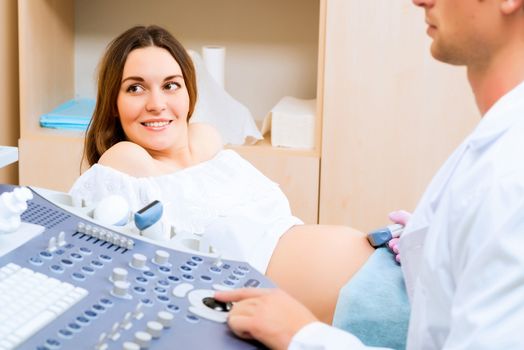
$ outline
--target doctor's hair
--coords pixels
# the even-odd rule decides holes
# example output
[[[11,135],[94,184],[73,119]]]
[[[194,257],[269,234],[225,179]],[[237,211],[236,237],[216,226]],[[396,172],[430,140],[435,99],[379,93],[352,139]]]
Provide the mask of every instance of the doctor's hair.
[[[152,25],[153,26],[136,26],[127,30],[110,42],[101,60],[98,68],[97,97],[95,107],[84,142],[84,149],[81,164],[86,160],[89,166],[97,163],[102,154],[118,142],[127,140],[120,121],[117,104],[117,100],[121,85],[125,63],[130,52],[136,49],[150,47],[158,47],[167,50],[180,66],[189,97],[188,121],[193,113],[197,97],[196,78],[195,70],[192,60],[184,47],[168,31],[161,27]]]

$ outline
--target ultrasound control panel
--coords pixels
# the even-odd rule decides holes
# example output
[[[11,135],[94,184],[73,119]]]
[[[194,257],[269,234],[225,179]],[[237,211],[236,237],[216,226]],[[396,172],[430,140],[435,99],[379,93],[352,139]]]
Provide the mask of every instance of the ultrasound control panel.
[[[42,229],[34,237],[0,257],[0,301],[6,308],[0,312],[0,349],[147,349],[252,349],[263,348],[260,344],[239,339],[230,331],[225,323],[231,305],[216,301],[213,297],[214,291],[245,287],[273,287],[272,283],[247,263],[215,258],[201,254],[176,250],[115,231],[66,210],[33,191],[33,199],[28,202],[28,208],[21,216],[23,224]],[[14,186],[0,185],[0,193],[12,191]]]

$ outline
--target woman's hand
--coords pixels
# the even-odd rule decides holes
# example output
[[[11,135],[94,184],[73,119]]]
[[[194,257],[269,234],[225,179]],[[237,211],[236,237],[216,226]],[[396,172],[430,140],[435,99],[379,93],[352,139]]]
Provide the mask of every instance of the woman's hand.
[[[403,210],[399,210],[391,212],[388,216],[392,222],[405,226],[411,217],[411,213]],[[393,238],[387,244],[390,250],[395,254],[395,260],[400,264],[401,258],[398,245],[399,241],[399,238]]]
[[[234,302],[228,317],[228,324],[234,333],[241,338],[248,339],[256,339],[272,349],[287,349],[292,338],[301,328],[310,323],[318,320],[307,308],[280,289],[269,289],[246,288],[230,291],[215,293],[215,299],[224,302]]]

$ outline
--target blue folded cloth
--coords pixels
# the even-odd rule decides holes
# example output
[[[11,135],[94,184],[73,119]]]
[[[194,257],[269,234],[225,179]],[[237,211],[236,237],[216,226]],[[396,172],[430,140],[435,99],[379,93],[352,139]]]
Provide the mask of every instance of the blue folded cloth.
[[[333,322],[334,326],[350,332],[356,336],[366,345],[392,348],[397,349],[405,349],[410,309],[401,268],[395,261],[391,252],[385,248],[378,248],[363,266],[340,291]]]
[[[72,99],[60,105],[50,112],[42,115],[40,118],[40,124],[42,127],[71,130],[86,130],[92,117],[96,101],[93,99],[81,98],[83,99]]]

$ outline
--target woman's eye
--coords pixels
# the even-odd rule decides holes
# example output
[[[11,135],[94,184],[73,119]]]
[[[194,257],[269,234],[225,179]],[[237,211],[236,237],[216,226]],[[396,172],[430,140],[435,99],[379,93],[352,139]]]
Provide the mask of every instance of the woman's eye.
[[[175,90],[179,88],[180,86],[181,85],[175,82],[169,82],[165,84],[164,88],[167,90]]]
[[[141,86],[137,84],[133,84],[128,87],[126,91],[132,93],[136,93],[140,92],[144,90]]]

